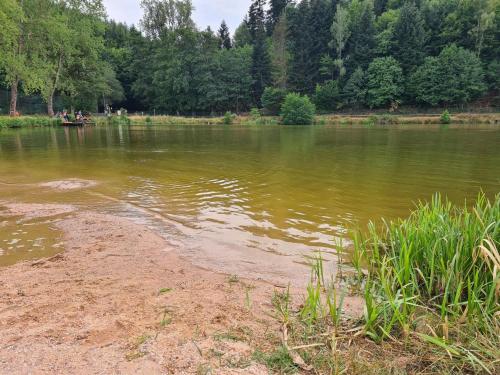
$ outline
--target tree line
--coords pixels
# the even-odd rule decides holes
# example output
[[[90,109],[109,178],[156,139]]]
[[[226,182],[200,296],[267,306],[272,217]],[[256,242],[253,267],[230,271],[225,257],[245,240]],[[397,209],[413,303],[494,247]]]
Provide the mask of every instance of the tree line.
[[[18,91],[40,95],[47,104],[48,114],[53,114],[54,94],[62,97],[65,105],[95,110],[97,103],[109,103],[129,109],[195,115],[246,111],[254,107],[263,107],[268,114],[277,114],[285,95],[290,92],[309,96],[319,110],[332,111],[344,108],[396,108],[401,105],[428,107],[437,106],[461,106],[480,99],[498,105],[500,66],[500,0],[252,0],[247,15],[233,34],[223,20],[218,30],[199,30],[192,19],[193,7],[190,0],[141,0],[144,15],[138,28],[107,20],[101,0],[3,0],[0,5],[0,22],[3,26],[0,35],[0,76],[11,93],[10,111],[14,111]]]

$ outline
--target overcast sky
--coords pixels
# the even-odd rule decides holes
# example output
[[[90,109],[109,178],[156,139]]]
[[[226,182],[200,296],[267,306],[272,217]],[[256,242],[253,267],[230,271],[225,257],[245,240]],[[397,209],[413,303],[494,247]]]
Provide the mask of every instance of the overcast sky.
[[[235,29],[243,19],[249,7],[251,0],[193,0],[195,10],[193,18],[200,29],[204,29],[209,25],[213,30],[217,30],[222,20],[225,19],[233,34]],[[129,24],[133,24],[137,25],[142,16],[142,11],[140,7],[140,0],[103,0],[107,10],[109,18]]]

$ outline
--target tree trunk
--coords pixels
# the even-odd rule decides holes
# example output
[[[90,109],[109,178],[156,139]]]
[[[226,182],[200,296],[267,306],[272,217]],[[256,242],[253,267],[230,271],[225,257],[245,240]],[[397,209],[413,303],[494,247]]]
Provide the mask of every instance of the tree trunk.
[[[47,105],[48,113],[49,117],[54,117],[53,100],[53,94],[51,94],[47,99]]]
[[[10,116],[15,116],[17,112],[17,107],[18,91],[19,79],[17,76],[16,78],[12,84],[11,88],[10,111],[9,109]]]
[[[47,104],[48,114],[50,117],[54,117],[53,100],[55,93],[56,88],[57,88],[61,71],[62,67],[63,57],[62,53],[59,57],[57,70],[56,73],[53,86],[51,90],[47,99]]]

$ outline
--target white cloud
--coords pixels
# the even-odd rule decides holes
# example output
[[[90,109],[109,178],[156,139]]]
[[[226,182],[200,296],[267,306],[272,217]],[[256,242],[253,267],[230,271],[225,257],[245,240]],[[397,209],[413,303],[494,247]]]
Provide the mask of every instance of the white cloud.
[[[193,0],[195,11],[193,17],[196,23],[200,29],[204,29],[209,25],[213,30],[217,29],[224,18],[232,31],[233,32],[243,19],[249,7],[251,0]],[[103,0],[107,10],[108,14],[111,19],[129,24],[138,24],[142,16],[142,10],[140,7],[140,0]]]

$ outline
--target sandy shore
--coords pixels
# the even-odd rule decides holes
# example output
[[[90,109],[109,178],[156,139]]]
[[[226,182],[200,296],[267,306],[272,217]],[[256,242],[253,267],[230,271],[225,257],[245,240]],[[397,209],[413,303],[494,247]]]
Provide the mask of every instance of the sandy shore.
[[[0,269],[0,374],[267,374],[269,370],[252,359],[253,352],[271,348],[280,342],[280,325],[273,319],[271,301],[273,292],[281,287],[270,280],[250,280],[201,268],[184,258],[160,236],[147,227],[124,218],[82,209],[70,205],[4,203],[7,214],[42,220],[53,220],[54,224],[63,234],[64,251],[51,258],[24,262]]]
[[[65,252],[48,259],[23,263],[0,269],[1,296],[0,301],[0,374],[190,374],[212,369],[212,373],[229,374],[265,374],[267,369],[251,361],[251,353],[258,347],[265,346],[264,335],[280,331],[268,315],[273,287],[266,283],[231,279],[227,276],[200,269],[183,260],[158,236],[146,228],[122,218],[85,211],[76,210],[56,224],[64,233]],[[68,213],[69,206],[9,204],[11,213],[43,218],[63,212]]]

